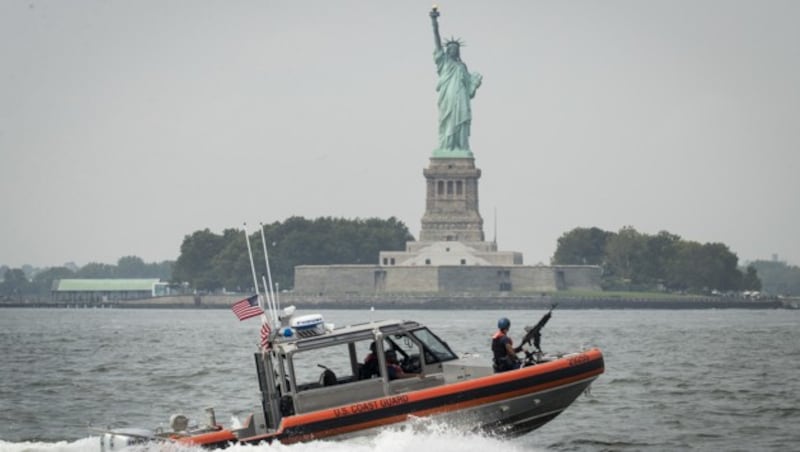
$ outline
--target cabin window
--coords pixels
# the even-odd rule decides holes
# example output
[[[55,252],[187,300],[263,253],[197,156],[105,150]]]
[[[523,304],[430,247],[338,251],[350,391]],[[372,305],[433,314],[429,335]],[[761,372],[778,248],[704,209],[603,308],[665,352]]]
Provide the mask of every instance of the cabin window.
[[[395,352],[398,362],[405,371],[418,373],[421,369],[419,364],[420,348],[419,343],[404,333],[384,337],[383,346],[382,344],[384,354],[390,350]],[[379,364],[379,359],[371,359],[365,354],[365,359],[360,367],[361,371],[361,379],[377,378],[380,377]],[[367,349],[367,353],[371,354],[372,346],[371,343]],[[359,352],[362,347],[358,346]]]
[[[358,379],[363,380],[374,378],[380,378],[380,371],[379,360],[377,355],[375,341],[370,340],[361,341],[355,342],[355,347],[357,363]]]
[[[295,376],[295,380],[298,391],[302,391],[340,384],[358,379],[354,376],[353,366],[351,362],[348,343],[323,348],[304,351],[295,353],[292,359]],[[333,374],[331,376],[328,370]]]
[[[420,359],[420,355],[421,348],[419,342],[405,333],[400,333],[385,337],[384,345],[384,351],[394,350],[397,356],[398,363],[405,372],[418,373],[422,371]]]
[[[427,329],[420,329],[413,332],[414,336],[423,344],[426,352],[425,355],[425,360],[426,364],[429,364],[457,359],[455,353],[450,349],[448,345],[441,340]]]

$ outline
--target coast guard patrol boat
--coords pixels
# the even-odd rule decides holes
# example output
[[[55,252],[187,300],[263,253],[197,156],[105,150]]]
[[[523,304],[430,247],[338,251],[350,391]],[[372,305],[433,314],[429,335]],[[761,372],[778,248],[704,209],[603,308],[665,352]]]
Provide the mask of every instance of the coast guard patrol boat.
[[[459,428],[513,436],[530,432],[558,416],[604,371],[603,355],[598,348],[551,356],[526,351],[523,367],[497,374],[488,359],[456,355],[449,345],[423,324],[413,321],[391,320],[364,323],[337,328],[325,323],[321,315],[295,316],[291,306],[280,316],[280,327],[273,330],[271,347],[254,355],[262,402],[239,428],[225,427],[216,423],[212,409],[208,410],[207,425],[191,427],[186,416],[172,415],[170,430],[125,429],[105,432],[101,437],[102,449],[108,450],[151,441],[171,442],[215,448],[244,443],[293,443],[318,439],[369,434],[382,427],[401,424],[415,418],[431,417]],[[394,378],[398,372],[388,372],[387,352],[397,355],[403,378]],[[370,352],[378,364],[373,368],[363,363]]]

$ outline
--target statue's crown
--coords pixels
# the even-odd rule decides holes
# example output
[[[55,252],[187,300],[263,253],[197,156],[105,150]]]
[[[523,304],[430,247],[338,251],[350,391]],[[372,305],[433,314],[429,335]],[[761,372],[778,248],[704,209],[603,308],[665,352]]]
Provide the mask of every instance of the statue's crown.
[[[461,47],[465,46],[465,42],[458,38],[451,37],[445,41],[445,47],[451,45],[455,45],[459,47]]]

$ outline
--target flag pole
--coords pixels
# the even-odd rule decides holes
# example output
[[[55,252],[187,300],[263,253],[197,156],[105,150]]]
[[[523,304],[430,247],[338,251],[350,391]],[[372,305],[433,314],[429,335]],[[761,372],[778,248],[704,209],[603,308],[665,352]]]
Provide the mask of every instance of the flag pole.
[[[276,287],[275,297],[275,301],[277,309],[280,311],[280,294],[279,285],[276,281],[275,285]]]
[[[254,285],[255,290],[259,300],[259,304],[263,311],[263,301],[260,294],[258,282],[255,269],[253,256],[248,234],[246,222],[243,224],[246,241],[253,279]]]
[[[263,223],[260,223],[260,228],[264,253],[265,263],[267,272],[267,276],[269,285],[268,286],[267,293],[269,294],[270,300],[274,310],[273,317],[273,321],[277,322],[277,306],[273,290],[273,284],[268,257],[266,241],[264,231],[264,227]]]
[[[254,284],[256,292],[258,296],[259,304],[262,310],[261,321],[262,319],[262,335],[265,325],[269,328],[269,319],[264,313],[264,300],[261,296],[259,291],[258,284],[251,245],[249,239],[249,235],[247,231],[246,221],[243,225],[245,234],[248,252]],[[262,359],[266,358],[267,347],[263,346],[263,340],[259,343],[262,353]]]
[[[268,289],[268,285],[263,272],[261,276],[262,283],[265,288],[265,294],[266,302],[269,309],[264,311],[267,312],[273,323],[277,325],[278,321],[277,320],[277,316],[274,304],[274,302],[270,296]]]

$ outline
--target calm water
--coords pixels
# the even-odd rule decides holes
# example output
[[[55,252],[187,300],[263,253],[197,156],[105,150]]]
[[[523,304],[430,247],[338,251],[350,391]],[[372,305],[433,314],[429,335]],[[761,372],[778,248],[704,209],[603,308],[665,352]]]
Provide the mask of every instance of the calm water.
[[[770,310],[644,311],[556,311],[544,331],[543,348],[547,351],[564,351],[598,345],[606,355],[606,371],[586,394],[550,424],[521,438],[501,439],[464,434],[442,425],[428,424],[423,432],[387,431],[377,436],[342,442],[331,441],[291,446],[238,447],[233,450],[350,451],[407,451],[411,449],[462,452],[496,449],[506,451],[639,450],[797,450],[800,438],[800,311]],[[258,320],[238,321],[230,311],[73,309],[0,309],[0,345],[4,354],[0,366],[0,451],[99,451],[99,440],[86,426],[166,426],[171,413],[181,412],[202,422],[204,407],[215,406],[218,421],[229,424],[234,417],[244,418],[260,400],[252,356],[258,340]],[[498,317],[507,314],[512,320],[511,336],[519,340],[523,325],[537,322],[543,311],[342,311],[323,311],[327,321],[340,325],[387,318],[423,320],[456,350],[489,356],[488,343]]]

